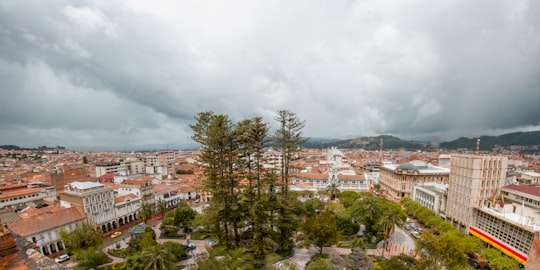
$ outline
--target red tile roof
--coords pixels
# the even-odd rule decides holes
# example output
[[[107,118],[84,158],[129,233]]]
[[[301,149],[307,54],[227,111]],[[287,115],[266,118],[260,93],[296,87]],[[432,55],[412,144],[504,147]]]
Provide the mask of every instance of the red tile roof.
[[[45,211],[40,215],[38,215],[31,219],[25,219],[8,224],[8,227],[15,233],[23,237],[54,229],[64,225],[68,224],[85,219],[86,217],[78,208],[72,207],[70,208],[65,208],[61,210],[57,211]],[[45,210],[49,209],[43,208]]]
[[[513,184],[502,187],[504,188],[517,191],[520,192],[535,196],[540,197],[540,188],[539,186],[529,185],[520,185]]]

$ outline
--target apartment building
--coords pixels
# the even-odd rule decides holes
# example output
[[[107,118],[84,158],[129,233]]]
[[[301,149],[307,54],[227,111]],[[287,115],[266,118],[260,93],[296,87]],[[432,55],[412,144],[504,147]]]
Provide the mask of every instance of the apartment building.
[[[88,182],[74,182],[69,184],[64,187],[64,193],[60,195],[61,205],[68,208],[71,207],[75,207],[85,213],[89,222],[94,224],[98,227],[100,227],[103,233],[117,229],[117,224],[115,218],[115,205],[113,187],[106,186],[100,183],[87,181]]]
[[[163,151],[159,153],[146,156],[145,161],[145,172],[148,174],[158,174],[162,176],[165,176],[170,179],[176,179],[175,160],[175,156],[173,151]]]
[[[381,166],[379,179],[379,183],[381,187],[387,194],[396,198],[411,197],[414,185],[431,182],[429,183],[447,184],[449,176],[450,170],[446,168],[435,166],[432,164],[418,160],[414,160],[409,162],[398,165],[392,164],[385,164]]]
[[[465,232],[473,225],[475,214],[474,210],[484,207],[491,207],[493,203],[493,195],[498,193],[500,188],[504,185],[506,176],[507,166],[507,156],[501,156],[477,155],[461,154],[456,154],[451,156],[451,168],[449,180],[447,207],[446,216],[452,222],[454,226]]]
[[[119,173],[127,173],[127,167],[124,163],[115,161],[110,161],[112,162],[97,162],[96,165],[95,169],[96,173],[96,177],[100,177],[101,176],[110,173],[118,174]]]

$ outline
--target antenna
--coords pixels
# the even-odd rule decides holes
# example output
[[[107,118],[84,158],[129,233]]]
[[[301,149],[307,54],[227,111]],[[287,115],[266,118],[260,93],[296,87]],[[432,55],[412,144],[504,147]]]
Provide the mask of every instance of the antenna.
[[[480,147],[480,138],[477,139],[476,148],[476,155],[480,154],[479,153]]]
[[[379,147],[380,145],[379,159],[379,163],[382,163],[382,155],[383,143],[383,139],[381,136]]]

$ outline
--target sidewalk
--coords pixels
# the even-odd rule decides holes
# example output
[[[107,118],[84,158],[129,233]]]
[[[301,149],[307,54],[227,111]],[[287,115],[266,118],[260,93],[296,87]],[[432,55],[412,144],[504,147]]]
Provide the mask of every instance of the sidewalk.
[[[377,244],[377,249],[382,256],[384,254],[385,258],[390,258],[397,255],[404,254],[411,255],[415,248],[415,243],[412,237],[400,228],[396,226],[394,233],[387,239],[387,243],[386,248],[383,248],[383,240]]]

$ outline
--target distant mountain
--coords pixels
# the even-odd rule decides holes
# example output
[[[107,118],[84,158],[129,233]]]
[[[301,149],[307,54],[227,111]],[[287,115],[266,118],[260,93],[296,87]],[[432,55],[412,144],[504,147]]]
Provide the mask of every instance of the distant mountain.
[[[388,135],[380,135],[382,136],[370,137],[365,137],[353,139],[339,140],[331,140],[327,141],[319,140],[313,141],[310,139],[305,143],[301,145],[301,147],[308,148],[322,149],[332,147],[343,148],[341,149],[350,148],[361,148],[367,150],[378,150],[381,137],[383,140],[383,148],[387,150],[392,149],[396,150],[399,149],[415,150],[426,149],[430,144],[426,142],[420,142],[401,140],[400,138]]]
[[[530,132],[520,132],[510,133],[498,136],[480,136],[480,150],[492,150],[497,144],[503,147],[516,146],[540,146],[540,131],[532,131]],[[441,148],[451,149],[464,148],[472,149],[476,149],[476,143],[478,138],[469,138],[461,137],[457,139],[449,142],[444,142],[440,144]]]

